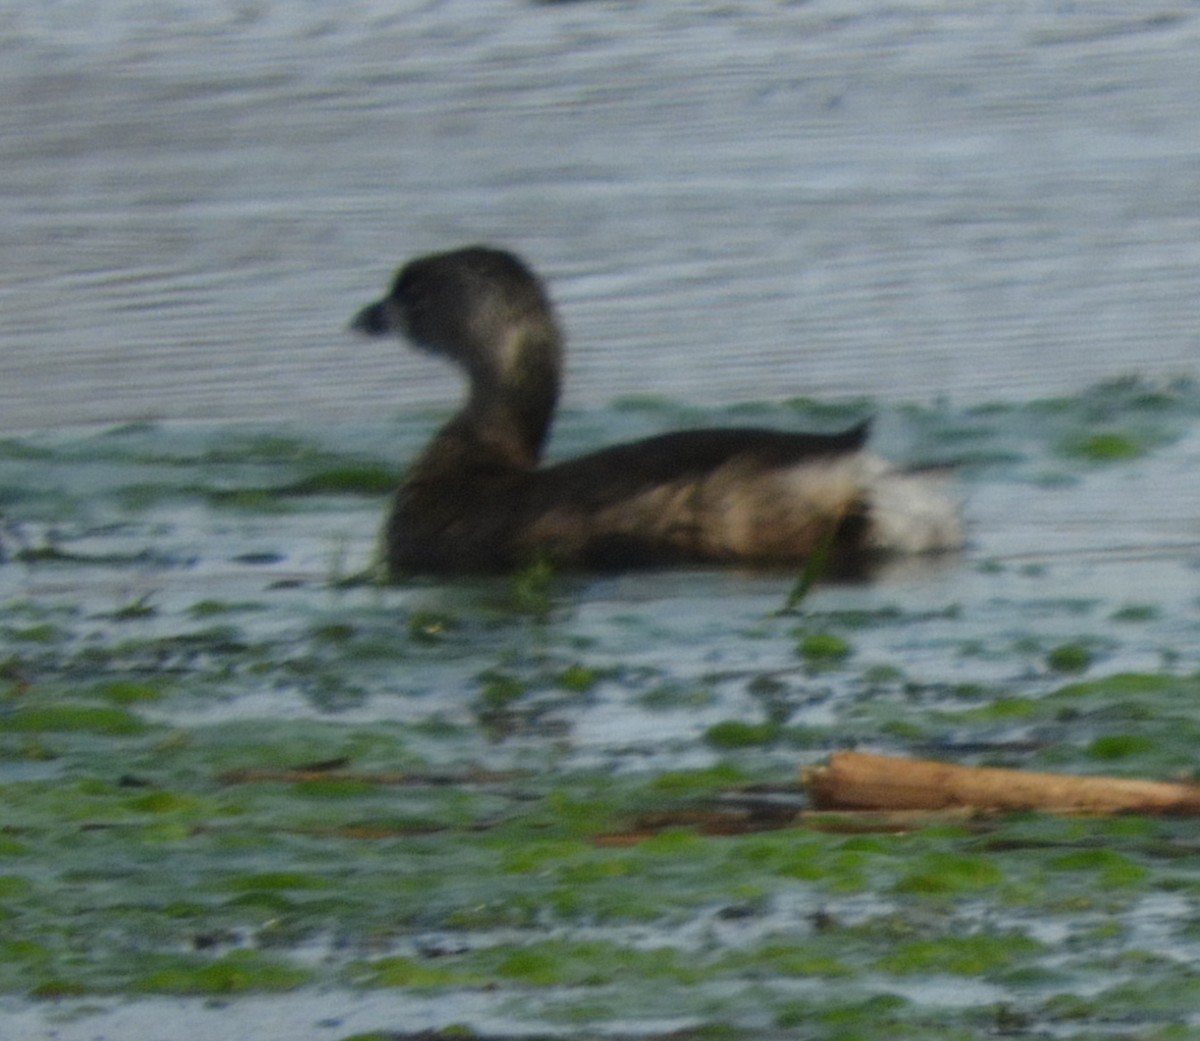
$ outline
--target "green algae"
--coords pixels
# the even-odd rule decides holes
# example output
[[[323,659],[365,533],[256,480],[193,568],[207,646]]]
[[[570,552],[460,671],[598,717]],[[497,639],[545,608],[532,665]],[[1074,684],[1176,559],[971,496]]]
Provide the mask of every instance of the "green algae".
[[[353,495],[378,497],[386,494],[399,486],[401,475],[393,469],[369,464],[361,464],[319,471],[275,490],[274,494],[282,496]]]
[[[1133,434],[1112,431],[1081,435],[1070,440],[1062,448],[1066,454],[1094,462],[1120,462],[1138,458],[1147,451],[1152,443],[1151,439]]]
[[[330,883],[328,879],[318,876],[293,872],[269,872],[259,874],[229,878],[222,887],[237,892],[273,892],[297,890],[317,890],[329,888]]]
[[[898,944],[893,951],[878,960],[877,965],[881,971],[897,975],[941,973],[959,976],[990,976],[1012,967],[1032,955],[1039,954],[1045,949],[1040,943],[1024,935],[1016,933],[991,934],[979,933],[967,937],[949,936],[933,939],[919,939]]]
[[[1093,652],[1087,645],[1079,643],[1062,644],[1052,649],[1046,656],[1047,665],[1055,672],[1064,673],[1077,673],[1086,671],[1093,662]]]
[[[1133,623],[1153,621],[1161,616],[1161,610],[1157,606],[1148,604],[1130,604],[1121,607],[1111,615],[1112,621]]]
[[[234,952],[214,961],[203,961],[199,959],[160,959],[171,963],[161,968],[152,968],[135,978],[132,984],[134,990],[146,993],[185,995],[225,995],[246,992],[264,992],[293,990],[311,980],[311,973],[295,966],[262,957],[252,952]]]
[[[910,868],[907,874],[896,882],[895,892],[902,893],[930,895],[957,894],[996,887],[1005,881],[1005,874],[994,861],[984,857],[942,853],[935,853],[922,858]]]
[[[669,981],[686,985],[697,982],[701,975],[677,950],[667,947],[641,950],[606,942],[548,941],[516,948],[501,946],[482,953],[478,960],[490,966],[495,978],[536,987],[605,986],[627,979]]]
[[[771,744],[778,740],[782,732],[778,725],[770,722],[753,723],[731,720],[714,724],[706,730],[704,737],[706,742],[715,748],[722,749],[738,749]]]
[[[361,555],[368,556],[393,470],[393,435],[193,434],[134,427],[105,436],[1,451],[11,516],[30,526],[52,516],[57,530],[27,536],[35,552],[0,572],[10,599],[0,631],[0,920],[0,992],[57,1001],[92,995],[168,994],[223,998],[307,988],[491,994],[517,1019],[578,1025],[689,1020],[718,1035],[962,1037],[1060,1026],[1065,1036],[1158,1030],[1191,1007],[1200,878],[1186,821],[1066,821],[1025,816],[900,834],[847,835],[756,811],[795,798],[798,769],[847,744],[966,762],[1164,777],[1195,771],[1195,604],[1150,585],[1117,584],[1100,595],[1052,559],[956,572],[942,584],[808,592],[800,620],[773,615],[790,578],[663,576],[590,582],[540,569],[510,580],[334,590],[329,544],[297,568],[294,544],[356,524]],[[953,416],[932,409],[903,416],[921,461],[966,460],[965,483],[1013,482],[1023,495],[1069,495],[1091,473],[1121,472],[1062,447],[1112,430],[1130,438],[1149,461],[1200,416],[1195,393],[1182,386],[1158,396],[1127,383],[1051,404]],[[665,407],[624,413],[650,430],[691,414]],[[767,832],[719,834],[732,809]],[[929,1003],[946,981],[967,995],[959,1009]],[[1151,602],[1128,603],[1133,588],[1155,589]],[[179,534],[172,509],[194,510]]]
[[[812,667],[834,667],[852,654],[853,648],[849,642],[836,634],[822,632],[806,633],[801,639],[798,646],[799,655]]]
[[[1126,855],[1112,849],[1088,849],[1074,852],[1052,858],[1046,866],[1048,871],[1067,872],[1084,872],[1094,874],[1105,888],[1109,888],[1138,885],[1148,877],[1148,869]]]
[[[1145,755],[1154,751],[1157,743],[1150,737],[1134,735],[1106,735],[1093,740],[1087,749],[1087,754],[1095,759],[1108,761],[1121,760]]]
[[[1061,688],[1053,695],[1060,699],[1103,699],[1161,695],[1165,693],[1200,691],[1200,679],[1157,674],[1121,673],[1091,681],[1076,683]]]
[[[562,689],[570,693],[579,694],[584,694],[592,690],[601,679],[601,674],[597,669],[578,664],[571,664],[558,675],[557,682]]]
[[[19,732],[83,732],[117,737],[139,735],[147,729],[146,723],[136,715],[117,708],[109,708],[80,704],[59,704],[19,709],[8,716],[5,721],[6,729]]]
[[[423,964],[415,959],[403,957],[388,957],[350,968],[351,977],[357,985],[390,988],[408,988],[421,990],[443,988],[481,987],[490,983],[486,976],[474,974],[467,970],[447,967],[440,964]]]
[[[161,680],[152,683],[132,681],[118,681],[102,684],[95,692],[97,697],[112,704],[124,706],[159,701],[165,696],[164,684]]]

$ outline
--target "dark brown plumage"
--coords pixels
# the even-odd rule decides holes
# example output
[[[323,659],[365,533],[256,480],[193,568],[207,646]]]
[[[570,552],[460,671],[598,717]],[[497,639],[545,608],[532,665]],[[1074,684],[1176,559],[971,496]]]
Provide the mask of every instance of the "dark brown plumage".
[[[611,447],[544,468],[538,465],[559,395],[563,340],[550,302],[539,280],[521,260],[506,251],[477,246],[414,259],[398,272],[389,295],[359,312],[352,327],[371,336],[395,332],[418,347],[457,363],[469,380],[467,401],[418,458],[398,492],[385,531],[388,566],[393,575],[479,573],[510,570],[542,558],[564,567],[608,570],[688,564],[800,564],[833,532],[832,562],[850,569],[886,552],[930,552],[955,548],[963,537],[955,509],[925,478],[896,471],[865,451],[866,423],[832,436],[757,429],[713,429],[682,431]]]

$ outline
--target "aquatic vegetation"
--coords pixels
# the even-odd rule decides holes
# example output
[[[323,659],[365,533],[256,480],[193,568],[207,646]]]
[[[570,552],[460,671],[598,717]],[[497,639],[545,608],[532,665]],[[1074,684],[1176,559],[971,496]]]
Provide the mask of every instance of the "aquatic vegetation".
[[[930,895],[956,893],[999,886],[1004,880],[1004,874],[992,860],[981,857],[942,853],[936,853],[926,857],[914,864],[907,875],[898,881],[895,888],[897,892]]]
[[[967,937],[949,936],[934,940],[918,939],[902,943],[878,961],[878,967],[883,971],[899,975],[941,973],[963,976],[989,976],[1013,966],[1030,955],[1042,951],[1042,945],[1021,934],[994,934],[978,933]]]
[[[1093,657],[1092,651],[1083,643],[1071,643],[1061,645],[1051,650],[1047,656],[1047,664],[1052,670],[1062,673],[1085,672],[1091,664]]]
[[[151,426],[0,442],[7,559],[0,572],[0,994],[56,1003],[158,995],[224,1000],[308,990],[472,997],[548,1036],[636,1021],[709,1036],[961,1038],[1014,1030],[1083,1038],[1118,1028],[1150,1037],[1190,1012],[1200,951],[1200,877],[1190,822],[1152,819],[1068,820],[1022,816],[934,825],[805,814],[798,770],[845,746],[974,763],[1152,777],[1193,776],[1200,733],[1200,618],[1188,567],[1166,559],[983,548],[994,567],[967,562],[874,586],[812,586],[788,614],[777,612],[797,576],[691,573],[581,578],[538,567],[508,578],[388,587],[335,580],[369,563],[397,452],[425,434],[419,424],[385,430],[175,430]],[[1185,384],[1156,391],[1124,382],[1058,401],[956,413],[941,407],[898,413],[916,462],[960,462],[967,490],[1073,515],[1089,482],[1151,463],[1200,418],[1200,394]],[[686,408],[647,401],[564,419],[580,448],[673,424]],[[802,402],[755,406],[755,422],[842,421],[850,412]],[[1137,463],[1069,453],[1063,446],[1113,431],[1138,445]]]
[[[117,708],[107,708],[84,705],[59,704],[51,706],[18,709],[5,719],[6,728],[15,732],[86,732],[111,736],[126,736],[140,734],[146,729],[146,724],[137,716]]]
[[[266,959],[252,952],[235,952],[214,961],[195,959],[159,959],[173,963],[161,968],[149,968],[132,982],[133,990],[152,993],[217,995],[251,991],[284,991],[294,989],[311,980],[311,973],[295,966]]]
[[[1064,446],[1064,451],[1068,454],[1096,462],[1108,462],[1125,461],[1137,458],[1146,452],[1149,446],[1132,435],[1113,432],[1103,432],[1078,437]]]
[[[800,656],[813,667],[826,667],[836,665],[852,653],[852,646],[848,641],[834,634],[819,632],[805,634],[801,639],[798,648]]]
[[[779,738],[782,729],[772,721],[756,724],[731,720],[714,724],[705,732],[705,739],[712,747],[729,749],[749,747],[757,745],[770,744]]]

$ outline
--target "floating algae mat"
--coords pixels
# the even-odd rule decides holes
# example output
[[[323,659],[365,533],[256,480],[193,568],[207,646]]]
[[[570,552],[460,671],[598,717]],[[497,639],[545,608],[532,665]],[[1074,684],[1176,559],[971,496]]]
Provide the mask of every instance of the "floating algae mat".
[[[799,770],[841,748],[1031,769],[1168,778],[1192,776],[1200,740],[1200,391],[1121,382],[1070,399],[972,410],[906,409],[878,416],[876,438],[911,463],[956,464],[973,543],[962,559],[898,567],[870,586],[815,586],[794,611],[781,612],[797,576],[696,572],[592,578],[533,572],[509,578],[385,587],[344,581],[369,568],[388,489],[438,417],[417,415],[387,428],[137,427],[11,437],[0,442],[0,1014],[20,1038],[349,1037],[595,1037],[956,1038],[986,1036],[1172,1038],[1200,1035],[1200,841],[1190,820],[1029,818],[952,822],[896,834],[797,818]],[[562,419],[556,442],[565,453],[699,421],[836,428],[870,411],[791,402],[702,415],[671,403],[640,401]]]

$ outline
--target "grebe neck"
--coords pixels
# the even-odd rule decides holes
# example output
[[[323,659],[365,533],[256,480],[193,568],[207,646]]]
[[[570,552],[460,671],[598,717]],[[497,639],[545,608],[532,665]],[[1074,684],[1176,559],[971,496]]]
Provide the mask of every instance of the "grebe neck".
[[[508,362],[502,366],[486,365],[472,366],[468,372],[470,386],[466,403],[456,416],[443,428],[426,454],[426,462],[436,457],[440,465],[495,466],[529,471],[538,465],[552,422],[560,391],[561,340],[552,330],[526,331],[505,353]]]

